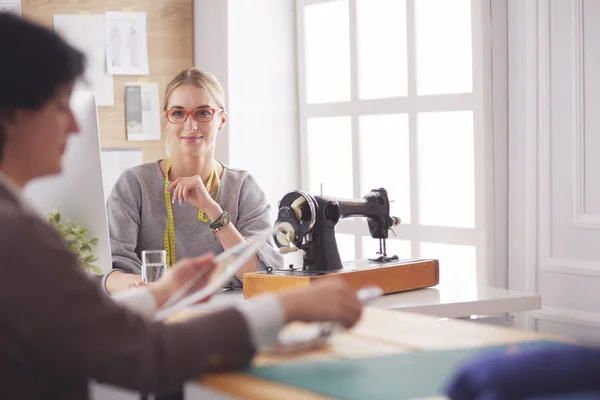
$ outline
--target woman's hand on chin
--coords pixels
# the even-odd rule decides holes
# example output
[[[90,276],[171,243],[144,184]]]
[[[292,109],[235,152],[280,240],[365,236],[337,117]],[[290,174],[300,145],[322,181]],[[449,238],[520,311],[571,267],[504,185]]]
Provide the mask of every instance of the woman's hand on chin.
[[[220,207],[216,202],[209,194],[199,174],[191,177],[179,178],[169,184],[167,191],[172,191],[172,197],[171,197],[173,204],[187,202],[197,209],[205,211],[212,220],[216,219],[222,211],[219,211]]]

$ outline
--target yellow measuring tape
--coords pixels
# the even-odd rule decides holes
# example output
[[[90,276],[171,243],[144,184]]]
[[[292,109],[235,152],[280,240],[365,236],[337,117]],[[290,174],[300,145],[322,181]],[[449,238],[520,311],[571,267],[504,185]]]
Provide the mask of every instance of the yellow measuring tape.
[[[215,200],[217,200],[219,195],[220,189],[220,181],[218,175],[216,171],[216,166],[217,165],[213,166],[213,170],[207,182],[206,187],[207,193],[211,194],[210,193],[210,188],[212,183],[213,177],[216,177],[217,185],[217,192],[215,198]],[[204,215],[204,211],[200,209],[198,212],[198,217],[200,221],[204,222],[208,222],[210,219],[209,217]]]
[[[167,253],[167,266],[169,267],[175,264],[176,260],[175,241],[174,226],[174,222],[171,199],[171,195],[168,190],[169,184],[168,174],[172,164],[172,158],[168,158],[166,163],[164,187],[165,197],[165,202],[167,214],[167,227],[164,233],[164,248]],[[214,199],[217,201],[220,193],[220,179],[216,170],[216,163],[206,185],[207,192],[209,193],[213,178],[216,177],[217,185],[217,192]],[[199,210],[198,215],[198,219],[203,222],[208,222],[210,218],[204,215],[204,210]]]

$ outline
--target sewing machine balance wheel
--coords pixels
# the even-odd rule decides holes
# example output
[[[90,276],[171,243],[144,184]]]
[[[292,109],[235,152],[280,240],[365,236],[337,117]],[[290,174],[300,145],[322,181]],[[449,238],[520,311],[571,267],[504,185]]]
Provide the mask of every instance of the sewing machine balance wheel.
[[[303,191],[298,190],[286,194],[279,203],[279,212],[276,224],[274,228],[274,239],[281,250],[286,249],[293,251],[299,248],[305,235],[313,231],[316,221],[316,211],[317,207],[315,199],[311,196]]]

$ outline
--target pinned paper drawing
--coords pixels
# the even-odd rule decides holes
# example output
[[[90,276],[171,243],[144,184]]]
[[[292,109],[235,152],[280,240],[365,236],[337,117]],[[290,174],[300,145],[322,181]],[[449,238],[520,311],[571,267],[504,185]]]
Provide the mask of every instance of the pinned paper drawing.
[[[149,70],[147,48],[146,12],[105,12],[105,19],[106,50],[107,70],[111,73],[117,75],[149,75]]]

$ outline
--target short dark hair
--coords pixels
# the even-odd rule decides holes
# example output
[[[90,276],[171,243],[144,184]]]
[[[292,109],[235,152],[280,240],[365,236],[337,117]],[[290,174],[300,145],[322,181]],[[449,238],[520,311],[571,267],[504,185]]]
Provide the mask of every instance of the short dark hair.
[[[0,62],[0,116],[5,118],[18,109],[37,110],[49,101],[55,94],[59,86],[74,81],[83,74],[85,67],[85,56],[68,44],[59,36],[49,29],[38,24],[18,17],[11,14],[0,14],[0,54],[3,58]],[[0,161],[6,139],[4,129],[0,118]]]

